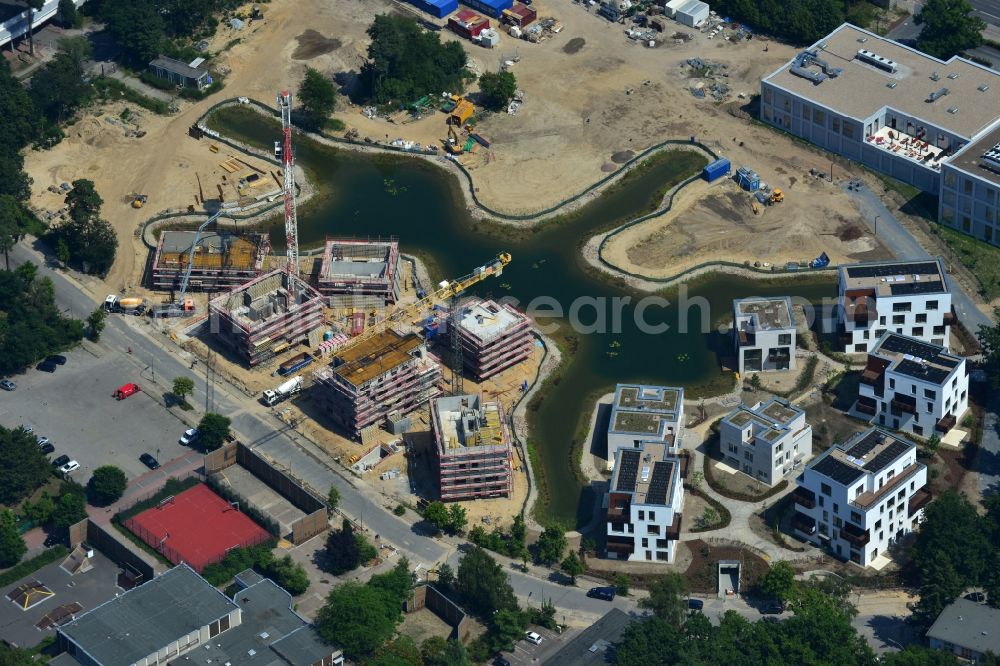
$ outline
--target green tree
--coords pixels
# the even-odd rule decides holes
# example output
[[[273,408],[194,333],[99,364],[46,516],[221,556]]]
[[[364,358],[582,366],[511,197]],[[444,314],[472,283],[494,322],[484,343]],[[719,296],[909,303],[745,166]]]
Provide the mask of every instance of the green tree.
[[[769,598],[787,602],[793,597],[796,588],[795,571],[787,561],[782,560],[775,563],[759,580],[758,587],[761,594]]]
[[[92,93],[92,89],[84,79],[86,62],[90,56],[90,45],[84,37],[76,37],[61,40],[59,50],[54,58],[33,74],[30,93],[37,111],[52,125],[58,125],[72,117],[80,106],[86,102]]]
[[[199,433],[198,442],[205,450],[210,451],[216,450],[224,444],[230,436],[230,419],[220,414],[212,412],[207,412],[201,419],[197,428]]]
[[[19,562],[27,550],[27,547],[17,528],[13,513],[5,508],[0,514],[0,568],[7,568],[13,566]]]
[[[9,258],[8,253],[24,236],[31,222],[31,215],[11,194],[0,194],[0,249],[3,253],[7,270],[10,270]]]
[[[316,620],[317,630],[325,642],[341,646],[346,656],[357,661],[371,654],[391,637],[400,618],[400,607],[397,599],[384,589],[352,582],[348,582],[332,589],[325,604],[318,613]]]
[[[882,655],[879,663],[883,666],[957,666],[958,663],[953,653],[917,645],[909,645],[899,652],[887,652]]]
[[[0,63],[0,117],[3,129],[0,133],[0,155],[12,158],[20,158],[19,150],[32,142],[37,136],[39,128],[39,115],[35,109],[27,88],[17,79],[12,74],[5,58]],[[0,179],[0,193],[11,193],[2,188],[4,183]],[[0,174],[7,176],[6,170],[0,166]],[[17,197],[21,202],[27,198],[27,194],[23,197]]]
[[[397,562],[396,566],[387,572],[374,575],[369,580],[369,585],[387,591],[394,601],[397,611],[401,608],[403,603],[409,596],[415,580],[414,575],[410,572],[408,560],[404,557]]]
[[[34,658],[32,652],[24,649],[9,647],[4,643],[0,643],[0,666],[32,666],[37,663]]]
[[[192,394],[195,386],[194,380],[188,377],[182,376],[174,379],[172,387],[172,394],[181,403],[186,404],[187,402],[186,398]]]
[[[88,335],[89,339],[96,342],[100,339],[100,336],[106,325],[106,320],[107,314],[104,308],[99,306],[87,317]]]
[[[68,264],[71,258],[71,253],[65,238],[60,237],[56,239],[56,252],[57,258],[61,264],[65,265]]]
[[[331,485],[331,486],[328,492],[328,504],[331,511],[335,510],[339,505],[341,497],[340,492],[336,487]]]
[[[761,381],[760,377],[758,373],[755,373],[749,376],[748,383],[749,387],[754,391],[761,391]]]
[[[948,560],[944,552],[937,552],[929,559],[924,559],[920,572],[920,598],[914,609],[913,618],[925,627],[929,627],[937,618],[943,609],[958,597],[965,587],[965,583],[952,562]]]
[[[299,89],[298,100],[305,126],[309,129],[316,130],[322,130],[331,113],[335,110],[336,100],[336,90],[331,80],[312,67],[307,67],[304,79]]]
[[[0,150],[0,195],[9,195],[22,202],[26,201],[30,198],[32,180],[23,169],[24,164],[23,157],[19,152],[4,153]]]
[[[74,0],[60,0],[58,6],[58,18],[65,28],[74,28],[79,27],[82,22],[76,7]]]
[[[687,612],[687,606],[686,597],[688,592],[686,583],[680,575],[675,573],[668,573],[655,580],[649,588],[649,596],[641,600],[639,605],[643,608],[652,610],[655,616],[676,627],[680,627]]]
[[[341,575],[357,568],[360,564],[360,549],[352,526],[348,519],[343,519],[341,530],[334,530],[329,533],[326,545],[326,560],[330,572],[336,575]]]
[[[451,566],[446,561],[437,567],[437,575],[436,586],[446,592],[448,592],[455,583],[455,575]]]
[[[629,595],[630,587],[630,579],[626,574],[618,573],[613,578],[613,582],[617,595],[627,596]]]
[[[377,649],[372,657],[364,661],[364,666],[423,666],[424,664],[420,649],[416,645],[411,637],[404,634]]]
[[[507,575],[501,566],[482,548],[476,546],[463,556],[460,562],[457,575],[457,588],[469,610],[482,618],[491,618],[496,611],[503,609],[512,610],[517,608],[517,603]]]
[[[112,504],[122,496],[127,487],[127,477],[121,469],[112,465],[104,465],[95,469],[88,483],[88,492],[92,503],[98,506],[106,506]]]
[[[66,196],[70,220],[52,229],[49,234],[49,240],[57,244],[59,240],[63,240],[70,253],[70,261],[79,264],[85,271],[100,275],[105,274],[113,264],[118,244],[117,236],[109,223],[99,217],[103,201],[95,189],[92,180],[80,179],[73,182],[73,188]]]
[[[1000,389],[1000,324],[992,326],[981,325],[977,333],[977,337],[982,349],[982,357],[988,377],[994,389]],[[993,312],[995,321],[1000,322],[1000,307],[996,307]]]
[[[566,546],[566,540],[564,530],[558,526],[548,526],[540,536],[536,545],[536,551],[537,559],[541,564],[550,565],[560,561]]]
[[[486,107],[495,111],[505,110],[514,97],[517,90],[517,85],[515,75],[508,71],[501,71],[496,73],[490,72],[483,73],[479,79],[479,85],[483,98],[483,102]]]
[[[465,508],[458,504],[451,504],[448,509],[448,522],[447,529],[450,534],[461,534],[467,525],[467,516]]]
[[[97,192],[93,181],[86,179],[79,179],[72,182],[72,188],[65,197],[65,202],[69,210],[69,216],[72,221],[80,224],[88,222],[99,217],[104,201]]]
[[[584,573],[585,569],[583,563],[580,558],[574,550],[570,550],[567,555],[560,564],[562,571],[571,577],[571,584],[576,585],[576,577]]]
[[[36,437],[27,433],[20,427],[13,430],[0,427],[0,504],[13,505],[25,498],[48,480],[51,474],[51,468],[46,458],[38,446]]]
[[[439,501],[435,501],[428,504],[425,508],[423,514],[424,519],[435,528],[438,533],[449,527],[450,519],[448,510],[443,503]]]
[[[927,0],[923,5],[922,10],[914,18],[916,24],[923,26],[917,40],[917,48],[940,59],[947,59],[964,51],[980,46],[983,42],[982,32],[987,25],[973,12],[968,0]]]
[[[52,517],[52,523],[56,528],[66,529],[87,517],[85,496],[82,487],[79,492],[65,492],[61,493],[56,504],[56,509]]]
[[[83,337],[83,322],[62,316],[56,304],[54,286],[48,278],[37,278],[37,265],[27,261],[12,272],[0,270],[0,373],[8,373],[20,370],[49,354],[69,348]]]
[[[27,517],[39,525],[45,525],[50,522],[56,510],[56,503],[48,492],[43,491],[42,495],[35,503],[25,502],[22,506],[22,510]]]
[[[472,663],[463,644],[456,640],[446,640],[439,636],[432,636],[421,643],[420,650],[424,666],[471,666]]]
[[[137,69],[145,70],[149,62],[160,53],[165,41],[165,31],[164,16],[173,16],[176,12],[161,13],[155,4],[149,0],[135,0],[133,1],[118,1],[101,3],[99,16],[105,23],[112,39],[121,51],[121,57],[124,63]]]
[[[651,617],[628,625],[616,650],[614,663],[618,666],[651,666],[683,663],[679,653],[683,644],[681,635],[677,629],[656,617]]]
[[[982,580],[987,564],[987,556],[992,550],[989,540],[989,532],[974,506],[964,496],[950,490],[943,493],[933,502],[924,509],[924,518],[911,551],[911,558],[916,572],[933,570],[933,564],[942,560],[951,562],[965,586],[978,585]]]
[[[273,581],[293,596],[297,596],[306,592],[310,584],[308,576],[303,566],[297,563],[288,555],[279,558],[274,556],[269,549],[255,550],[256,558],[253,568],[263,575]]]

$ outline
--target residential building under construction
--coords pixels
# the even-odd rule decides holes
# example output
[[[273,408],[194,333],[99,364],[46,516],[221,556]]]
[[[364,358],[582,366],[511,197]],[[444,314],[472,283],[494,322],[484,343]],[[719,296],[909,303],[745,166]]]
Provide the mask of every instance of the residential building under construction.
[[[463,302],[459,316],[459,328],[465,366],[477,381],[482,381],[526,359],[531,353],[534,343],[531,326],[531,320],[508,304],[499,304],[493,301],[474,298]]]
[[[387,239],[327,239],[317,285],[318,291],[330,299],[330,307],[352,307],[361,308],[380,307],[398,302],[400,294],[400,276],[398,242],[394,236]]]
[[[303,280],[278,269],[256,278],[212,299],[209,304],[211,332],[235,350],[237,354],[251,366],[267,361],[291,345],[307,340],[310,333],[323,325],[322,296]]]
[[[511,441],[501,405],[496,402],[483,402],[479,395],[460,395],[438,398],[431,403],[432,430],[439,475],[440,497],[442,501],[453,501],[508,496],[512,494],[512,479],[511,464],[512,454]]]
[[[380,425],[391,412],[406,414],[439,395],[440,367],[428,356],[424,340],[416,334],[403,335],[388,329],[336,354],[332,363],[317,370],[314,374],[316,382],[312,391],[332,419],[354,437],[360,438],[366,428]]]
[[[164,231],[161,235],[154,254],[151,271],[151,285],[154,290],[166,291],[180,289],[190,260],[191,270],[188,286],[188,290],[213,291],[236,287],[258,276],[263,272],[265,260],[270,251],[270,242],[267,234],[261,233],[239,234],[234,233],[202,232],[192,255],[191,249],[198,235],[196,231]]]

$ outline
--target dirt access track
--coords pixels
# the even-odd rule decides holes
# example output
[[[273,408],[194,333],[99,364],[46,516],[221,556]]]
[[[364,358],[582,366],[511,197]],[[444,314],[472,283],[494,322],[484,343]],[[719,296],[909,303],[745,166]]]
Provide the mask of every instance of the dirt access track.
[[[477,128],[493,140],[494,160],[469,160],[478,196],[486,206],[508,213],[529,213],[557,204],[613,171],[630,156],[666,139],[695,137],[738,164],[755,168],[765,181],[786,191],[786,202],[756,218],[722,187],[688,193],[691,224],[670,225],[669,217],[630,232],[615,245],[622,267],[653,273],[674,262],[717,254],[731,260],[784,261],[782,247],[787,245],[797,261],[825,249],[835,261],[862,256],[879,248],[867,235],[843,227],[856,217],[847,199],[832,186],[820,197],[818,185],[807,184],[809,169],[829,171],[831,163],[822,153],[732,114],[759,86],[759,79],[795,53],[791,47],[755,40],[736,43],[706,36],[668,20],[664,39],[653,49],[626,38],[622,26],[610,23],[569,0],[544,0],[536,4],[540,16],[553,16],[564,24],[564,31],[537,45],[502,35],[499,48],[487,50],[461,39],[476,71],[496,70],[502,59],[516,59],[513,70],[527,98],[517,115],[495,114]],[[135,139],[107,119],[121,112],[117,104],[99,116],[89,115],[67,131],[67,139],[50,151],[34,151],[27,154],[27,168],[34,181],[33,205],[50,211],[61,207],[60,199],[45,188],[78,178],[91,178],[105,201],[104,214],[120,233],[119,258],[106,280],[109,291],[132,288],[140,278],[147,254],[135,231],[153,212],[192,205],[200,179],[207,197],[220,181],[225,154],[209,152],[207,142],[188,138],[185,131],[208,107],[224,98],[242,95],[269,102],[280,88],[296,88],[307,64],[330,76],[358,71],[369,44],[365,32],[375,12],[415,13],[411,6],[380,0],[276,0],[264,6],[265,18],[238,32],[221,26],[209,49],[217,52],[237,36],[243,41],[216,58],[215,65],[230,69],[224,92],[197,103],[182,102],[180,113],[165,118],[144,112],[138,124],[147,134]],[[393,124],[381,118],[369,120],[342,96],[337,116],[364,135],[383,141],[389,136],[438,145],[445,134],[444,116],[438,113],[409,124]],[[718,79],[732,88],[732,103],[695,98],[687,88],[703,84],[683,62],[695,56],[717,63]],[[123,203],[131,193],[147,194],[150,203],[140,211]],[[674,43],[673,30],[690,36],[690,41]],[[441,39],[459,39],[445,29]]]

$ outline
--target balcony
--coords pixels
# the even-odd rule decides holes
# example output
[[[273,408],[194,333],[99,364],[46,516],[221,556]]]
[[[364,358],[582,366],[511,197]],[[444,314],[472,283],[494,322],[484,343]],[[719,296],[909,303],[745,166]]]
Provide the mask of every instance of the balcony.
[[[810,509],[814,508],[816,505],[815,493],[809,489],[799,486],[793,491],[792,496],[795,503],[805,508]]]
[[[809,516],[803,514],[796,511],[791,520],[791,527],[795,530],[806,535],[811,536],[815,534],[817,528],[815,519]]]
[[[664,536],[669,541],[676,541],[680,538],[682,515],[675,512],[674,517],[673,525],[668,526]]]
[[[912,517],[917,512],[928,504],[932,498],[932,494],[930,490],[926,488],[920,488],[912,495],[908,503],[908,517]]]
[[[870,540],[870,534],[868,530],[864,530],[852,523],[846,522],[842,526],[840,533],[843,538],[858,547],[866,546]]]
[[[937,421],[935,425],[936,430],[942,433],[947,433],[956,425],[957,419],[953,414],[949,413]]]
[[[609,495],[609,503],[607,511],[607,521],[619,525],[629,522],[630,516],[630,499],[628,495],[618,494],[613,493]]]
[[[943,318],[943,324],[947,326],[954,326],[958,322],[957,316],[953,308],[950,312],[944,313]]]
[[[916,401],[914,397],[895,394],[890,404],[893,415],[899,415],[902,413],[916,414]]]
[[[876,416],[878,412],[878,403],[873,399],[866,396],[859,396],[855,406],[857,411],[861,413]]]
[[[615,553],[619,555],[630,556],[634,553],[634,541],[613,537],[608,537],[606,547],[608,553]]]

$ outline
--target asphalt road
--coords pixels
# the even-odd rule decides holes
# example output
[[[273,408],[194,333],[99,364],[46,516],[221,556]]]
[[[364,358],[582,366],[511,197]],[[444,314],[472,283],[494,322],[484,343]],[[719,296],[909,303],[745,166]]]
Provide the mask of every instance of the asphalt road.
[[[975,13],[986,22],[990,24],[1000,26],[1000,0],[970,0],[970,3]]]

